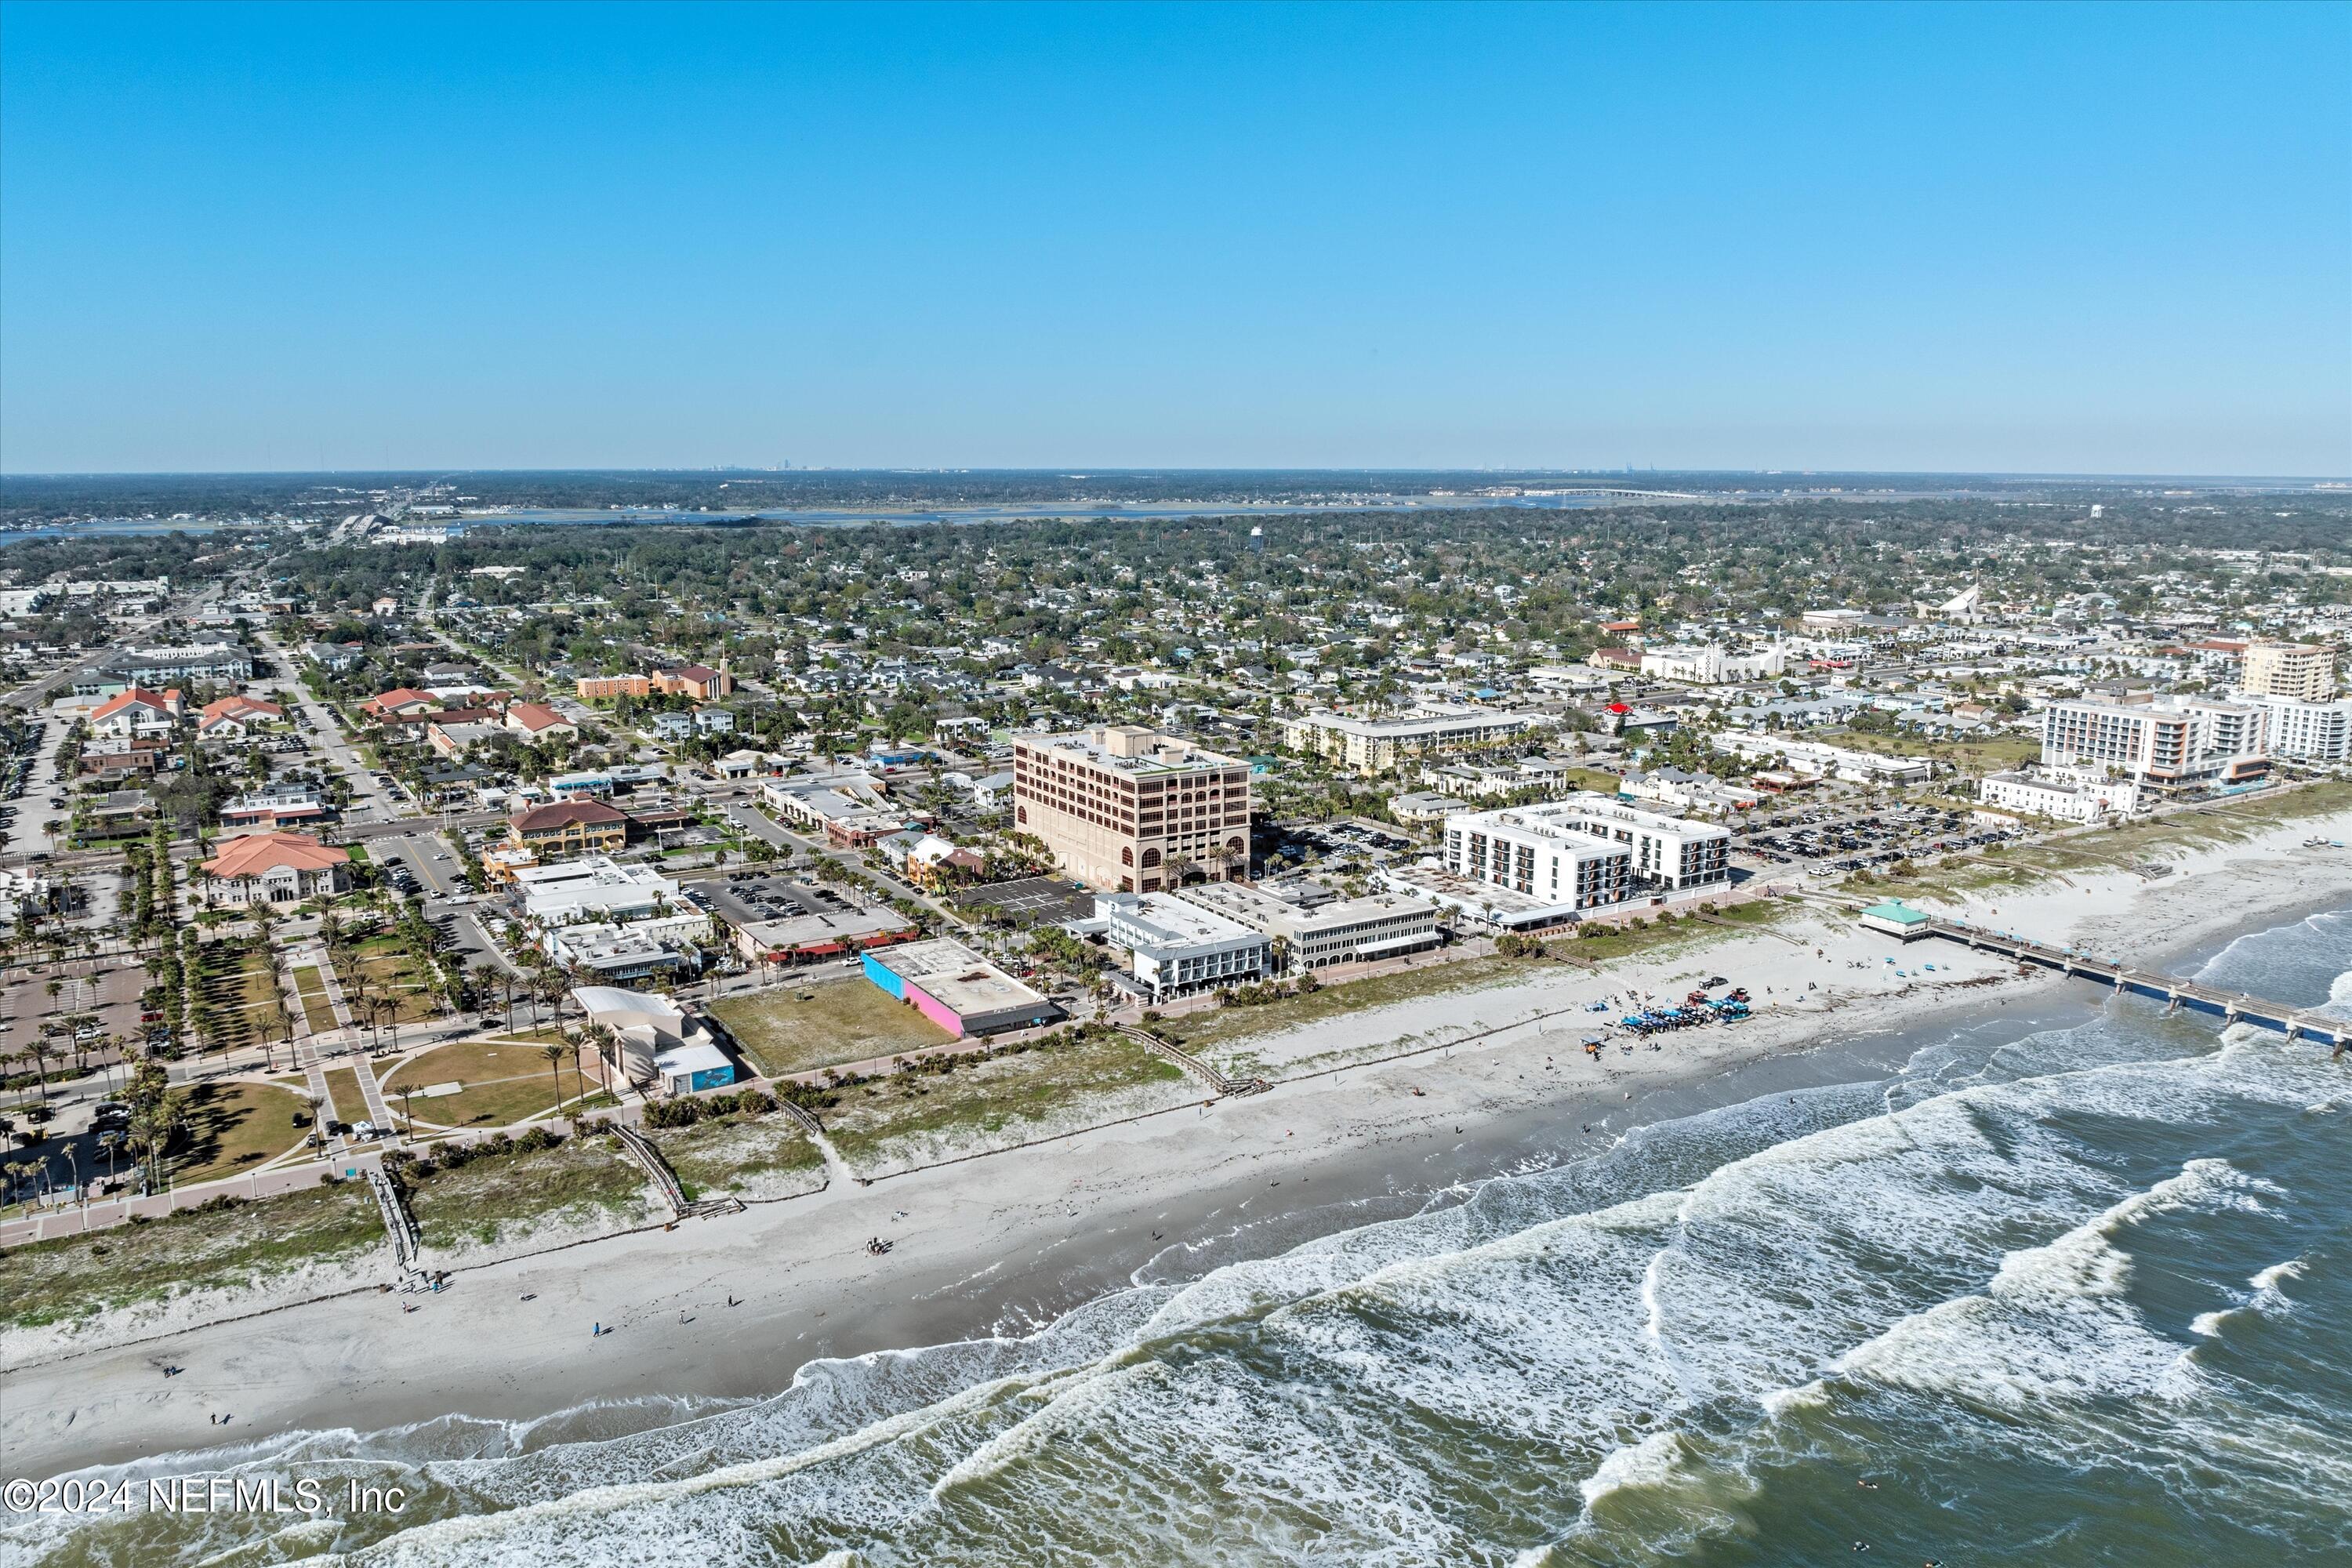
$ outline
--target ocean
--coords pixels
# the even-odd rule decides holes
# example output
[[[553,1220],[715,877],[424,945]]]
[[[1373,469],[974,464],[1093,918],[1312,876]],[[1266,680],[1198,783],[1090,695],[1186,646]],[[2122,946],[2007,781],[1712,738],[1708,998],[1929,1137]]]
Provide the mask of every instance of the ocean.
[[[776,1397],[714,1405],[603,1405],[519,1425],[454,1418],[389,1433],[306,1433],[204,1457],[228,1472],[404,1488],[403,1515],[294,1522],[285,1516],[0,1520],[0,1563],[263,1563],[341,1550],[367,1563],[850,1564],[1772,1564],[1829,1562],[2176,1565],[2352,1562],[2352,1173],[2344,1157],[2352,1069],[2323,1049],[2121,999],[2060,1028],[1991,1016],[1916,1041],[1892,1077],[1791,1090],[1633,1131],[1601,1153],[1483,1183],[1463,1199],[1185,1279],[1143,1278],[1033,1334],[811,1363]],[[2251,932],[2182,966],[2218,984],[2352,1012],[2352,910]],[[190,1468],[185,1458],[82,1473],[107,1481]]]

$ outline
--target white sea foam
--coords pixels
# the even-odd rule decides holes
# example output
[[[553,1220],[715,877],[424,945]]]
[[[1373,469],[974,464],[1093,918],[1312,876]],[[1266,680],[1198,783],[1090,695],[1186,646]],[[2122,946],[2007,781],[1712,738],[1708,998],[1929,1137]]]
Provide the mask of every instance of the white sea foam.
[[[2221,1159],[2188,1161],[2180,1173],[2119,1201],[2048,1244],[2007,1254],[1982,1293],[1948,1300],[1902,1320],[1840,1359],[1841,1373],[1864,1381],[1966,1397],[2013,1408],[2040,1398],[2080,1399],[2097,1394],[2159,1394],[2177,1375],[2177,1348],[2148,1330],[2121,1296],[2130,1275],[2130,1258],[2113,1244],[2116,1233],[2157,1215],[2189,1207],[2243,1206],[2252,1202],[2247,1190],[2259,1186]]]
[[[1823,1381],[1817,1379],[1800,1387],[1770,1389],[1759,1395],[1757,1403],[1769,1417],[1779,1419],[1797,1410],[1826,1407],[1830,1402],[1827,1385]]]
[[[1665,1482],[1684,1460],[1686,1451],[1683,1435],[1670,1427],[1650,1434],[1636,1444],[1619,1447],[1609,1453],[1597,1469],[1579,1484],[1586,1510],[1612,1494],[1630,1488],[1657,1486]]]

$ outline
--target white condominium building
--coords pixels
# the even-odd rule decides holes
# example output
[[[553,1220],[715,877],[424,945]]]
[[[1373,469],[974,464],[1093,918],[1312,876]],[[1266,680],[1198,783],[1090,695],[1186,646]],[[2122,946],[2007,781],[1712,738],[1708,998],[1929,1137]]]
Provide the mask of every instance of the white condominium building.
[[[2266,710],[2268,748],[2272,755],[2306,762],[2339,762],[2352,759],[2352,698],[2319,702],[2289,698],[2271,697],[2252,700]]]
[[[2045,712],[2042,763],[2046,766],[2109,770],[2163,791],[2240,783],[2259,777],[2268,769],[2265,709],[2258,704],[2172,698],[2165,703],[2116,703],[2080,700],[2053,701]]]
[[[1720,826],[1634,808],[1599,795],[1580,795],[1557,804],[1451,816],[1446,823],[1444,859],[1448,869],[1461,876],[1586,909],[1619,902],[1639,888],[1690,889],[1728,881],[1728,832]]]
[[[1188,899],[1155,892],[1098,894],[1095,905],[1095,922],[1100,924],[1109,941],[1130,951],[1134,980],[1154,998],[1182,994],[1223,984],[1252,981],[1265,975],[1271,968],[1271,942],[1265,934]]]
[[[1778,646],[1747,653],[1730,653],[1719,644],[1698,647],[1676,646],[1645,649],[1641,653],[1640,674],[1650,678],[1690,683],[1706,684],[1749,680],[1779,676],[1786,669],[1786,654]]]
[[[2241,689],[2249,696],[2290,698],[2311,702],[2323,701],[2335,693],[2335,652],[2323,646],[2281,642],[2258,641],[2248,644],[2242,658]]]
[[[1340,763],[1358,773],[1369,774],[1391,771],[1406,758],[1450,753],[1495,743],[1524,733],[1533,722],[1528,716],[1465,704],[1424,703],[1409,716],[1371,720],[1320,710],[1277,721],[1283,746]]]

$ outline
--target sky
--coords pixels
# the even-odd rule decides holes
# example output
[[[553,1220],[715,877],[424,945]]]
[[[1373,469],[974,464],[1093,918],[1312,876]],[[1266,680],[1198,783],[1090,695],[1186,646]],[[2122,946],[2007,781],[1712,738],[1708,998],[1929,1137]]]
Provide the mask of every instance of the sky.
[[[695,467],[1597,467],[2342,476],[2352,472],[2352,5],[880,6],[57,5],[0,3],[0,471],[23,472]]]

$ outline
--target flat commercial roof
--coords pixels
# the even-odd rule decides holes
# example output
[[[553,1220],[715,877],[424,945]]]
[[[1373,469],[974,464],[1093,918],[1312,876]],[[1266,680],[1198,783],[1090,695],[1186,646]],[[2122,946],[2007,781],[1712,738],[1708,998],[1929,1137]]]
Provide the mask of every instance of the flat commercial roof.
[[[877,951],[868,956],[965,1019],[1034,1006],[1042,1011],[1052,1005],[1039,993],[999,969],[969,948],[950,939],[940,938]]]
[[[682,1045],[662,1052],[656,1058],[656,1068],[666,1077],[684,1076],[730,1066],[730,1059],[724,1050],[714,1044],[695,1043]]]

